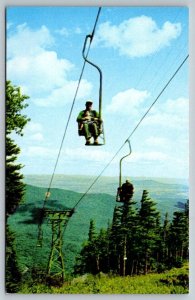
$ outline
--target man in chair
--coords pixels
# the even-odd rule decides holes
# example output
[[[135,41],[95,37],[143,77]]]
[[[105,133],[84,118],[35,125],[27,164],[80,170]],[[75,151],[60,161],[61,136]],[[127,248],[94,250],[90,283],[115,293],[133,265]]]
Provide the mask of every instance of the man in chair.
[[[120,196],[122,201],[126,203],[128,203],[132,197],[134,192],[134,188],[132,182],[131,184],[129,180],[125,180],[127,181],[122,185],[121,190]]]
[[[85,105],[86,107],[86,109],[80,112],[77,118],[77,121],[79,125],[79,129],[80,135],[84,135],[86,140],[86,145],[90,145],[91,143],[90,141],[92,136],[94,139],[94,145],[98,145],[99,125],[99,115],[97,111],[93,110],[92,109],[93,102],[91,101],[87,101]]]

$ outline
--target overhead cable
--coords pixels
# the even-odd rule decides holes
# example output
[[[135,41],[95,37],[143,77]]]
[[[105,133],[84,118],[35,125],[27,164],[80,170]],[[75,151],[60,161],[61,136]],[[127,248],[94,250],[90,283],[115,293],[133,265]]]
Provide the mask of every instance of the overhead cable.
[[[50,191],[55,173],[58,163],[63,145],[66,135],[69,124],[74,106],[75,102],[78,92],[83,74],[86,62],[87,61],[84,61],[80,75],[75,93],[70,110],[68,118],[66,124],[64,132],[61,143],[59,149],[53,172],[51,178],[46,194],[44,202],[43,208],[45,207],[46,201],[50,192]],[[97,14],[91,35],[92,37],[89,44],[86,56],[87,57],[89,53],[91,45],[95,32],[97,24],[101,10],[101,7],[100,7]]]
[[[81,197],[75,205],[74,208],[76,208],[76,207],[87,194],[93,186],[98,180],[102,175],[106,169],[107,169],[126,143],[133,135],[139,126],[147,115],[163,93],[169,85],[179,71],[187,60],[189,56],[188,54],[176,70],[168,81],[158,95],[150,106],[142,117],[138,123],[129,135],[125,141],[120,147],[112,158],[106,165],[100,173],[95,179],[84,194]]]

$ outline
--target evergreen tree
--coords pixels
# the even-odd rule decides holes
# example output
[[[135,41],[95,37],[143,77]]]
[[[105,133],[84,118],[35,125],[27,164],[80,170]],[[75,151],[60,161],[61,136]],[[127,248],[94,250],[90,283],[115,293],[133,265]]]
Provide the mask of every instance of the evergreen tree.
[[[14,133],[23,136],[23,129],[29,120],[26,115],[22,115],[22,110],[28,106],[25,103],[25,101],[28,97],[21,94],[19,87],[14,87],[9,80],[6,83],[6,223],[9,216],[14,213],[17,207],[23,198],[25,186],[22,180],[23,176],[20,172],[23,165],[15,163],[20,152],[20,148],[16,145],[10,135]],[[7,291],[11,293],[17,291],[17,284],[20,280],[20,274],[17,261],[17,255],[14,243],[15,239],[14,235],[7,225],[6,228],[6,287]]]
[[[22,110],[27,107],[25,100],[29,98],[25,95],[21,95],[20,88],[12,86],[11,82],[7,80],[6,85],[6,215],[7,217],[14,212],[21,201],[22,201],[25,187],[23,181],[22,183],[23,176],[20,172],[23,165],[15,163],[20,152],[20,148],[15,144],[13,139],[9,136],[14,133],[23,136],[23,129],[29,120],[26,115],[22,115]]]
[[[96,242],[96,254],[97,268],[97,272],[103,272],[105,273],[109,271],[108,267],[109,265],[109,235],[109,227],[107,230],[103,229],[101,229],[97,237]]]
[[[80,274],[88,273],[96,274],[100,272],[113,273],[120,275],[133,275],[142,273],[146,274],[150,271],[156,271],[160,272],[164,271],[167,267],[175,265],[173,259],[178,262],[178,259],[188,259],[188,222],[189,204],[187,203],[183,212],[175,212],[173,222],[171,224],[166,213],[164,222],[161,226],[160,215],[156,208],[156,204],[149,196],[149,192],[144,189],[141,200],[141,206],[139,210],[135,206],[136,202],[132,200],[128,203],[124,203],[123,206],[116,206],[114,210],[112,225],[108,226],[107,230],[101,229],[98,235],[96,232],[94,223],[91,219],[89,229],[88,238],[81,251],[80,256],[74,269]],[[170,265],[170,257],[172,261]]]
[[[10,230],[8,225],[6,225],[7,238],[6,239],[6,272],[5,277],[6,287],[6,291],[9,293],[13,293],[17,292],[20,284],[21,278],[21,274],[18,267],[17,262],[17,258],[15,244],[15,234]]]
[[[189,249],[188,250],[189,244],[189,214],[188,216],[189,210],[189,206],[188,201],[186,205],[184,211],[178,211],[174,212],[174,214],[172,222],[170,228],[169,244],[170,250],[170,256],[171,264],[177,266],[181,266],[183,261],[183,259],[188,259]]]
[[[134,258],[133,254],[134,250],[134,237],[136,229],[137,223],[137,213],[135,207],[136,202],[131,199],[128,203],[124,203],[123,206],[116,206],[114,211],[113,218],[112,226],[110,231],[109,240],[110,252],[109,250],[110,256],[110,268],[112,272],[122,275],[132,274],[132,270],[134,263]]]
[[[110,256],[110,271],[114,273],[120,274],[121,265],[121,261],[122,251],[123,250],[122,245],[122,234],[121,227],[122,211],[122,207],[120,206],[115,206],[113,217],[112,224],[109,237],[109,246],[110,252],[109,250]]]
[[[17,157],[20,152],[20,148],[16,145],[10,137],[7,137],[6,140],[6,216],[9,217],[9,215],[13,214],[21,201],[22,201],[24,194],[25,190],[25,186],[22,180],[23,176],[20,172],[22,165],[20,164],[16,164]]]
[[[144,190],[142,196],[141,203],[141,207],[139,211],[139,233],[138,237],[137,242],[139,246],[138,252],[139,260],[139,271],[144,272],[144,274],[148,274],[146,273],[151,269],[153,260],[156,258],[156,251],[158,248],[158,242],[160,238],[159,227],[159,213],[156,209],[156,203],[149,197],[148,192],[147,190]]]
[[[170,223],[168,213],[166,213],[161,233],[160,253],[160,261],[162,264],[166,264],[169,256],[169,241],[170,227]]]
[[[131,200],[125,208],[125,204],[124,206],[124,210],[126,210],[125,215],[126,213],[126,219],[124,229],[125,227],[126,232],[125,237],[126,235],[126,241],[124,237],[124,241],[126,242],[126,258],[127,258],[126,265],[126,271],[122,273],[124,273],[127,275],[133,275],[136,271],[136,267],[138,262],[137,259],[137,235],[139,231],[139,221],[138,217],[137,208],[135,207],[136,203],[136,202]],[[125,259],[124,262],[125,264]]]
[[[97,234],[95,229],[95,225],[93,220],[90,220],[90,223],[88,235],[88,239],[84,244],[79,256],[76,259],[76,264],[74,270],[75,273],[78,274],[90,273],[94,274],[98,273],[99,269],[99,259],[97,245]]]
[[[88,242],[90,243],[94,243],[96,238],[96,233],[94,220],[91,219],[90,222],[88,237]]]

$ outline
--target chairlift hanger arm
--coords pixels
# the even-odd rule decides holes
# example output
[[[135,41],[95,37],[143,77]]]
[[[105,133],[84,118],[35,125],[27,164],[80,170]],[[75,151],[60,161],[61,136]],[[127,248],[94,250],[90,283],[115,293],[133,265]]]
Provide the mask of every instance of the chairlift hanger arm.
[[[123,159],[131,155],[132,152],[130,140],[128,138],[125,143],[128,142],[129,148],[129,153],[121,158],[120,161],[119,171],[120,169],[119,173],[120,171],[119,176],[119,187],[123,186],[122,185],[122,163]]]
[[[83,47],[82,54],[83,57],[86,62],[87,62],[98,70],[100,78],[99,95],[99,117],[101,121],[102,104],[102,76],[103,78],[102,73],[102,72],[100,68],[95,64],[92,62],[88,60],[87,55],[88,54],[85,54],[87,42],[89,38],[90,42],[91,43],[93,39],[93,33],[91,36],[90,34],[86,36]]]

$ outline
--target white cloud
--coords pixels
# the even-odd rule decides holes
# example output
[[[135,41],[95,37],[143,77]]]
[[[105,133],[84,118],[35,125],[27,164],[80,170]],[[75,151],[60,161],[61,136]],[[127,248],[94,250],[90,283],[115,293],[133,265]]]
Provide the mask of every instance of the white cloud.
[[[186,131],[188,127],[188,123],[189,119],[188,115],[189,107],[189,102],[187,98],[181,98],[183,97],[175,99],[170,99],[163,103],[163,105],[159,106],[157,110],[155,107],[155,111],[151,111],[150,115],[148,115],[144,121],[145,126],[146,125],[159,126],[168,128],[173,129],[182,130],[182,129]]]
[[[24,130],[24,135],[35,142],[42,142],[44,139],[42,132],[43,129],[41,124],[36,122],[30,121],[26,126]]]
[[[102,162],[109,161],[109,160],[113,155],[114,154],[107,151],[99,149],[93,149],[93,151],[83,148],[79,147],[81,148],[68,148],[64,149],[61,153],[61,155],[65,160],[72,161],[70,160],[78,161],[76,160],[81,161]],[[53,159],[57,156],[59,149],[55,148],[40,146],[31,146],[24,149],[23,150],[23,156],[29,157],[33,157],[44,158]]]
[[[36,95],[42,93],[46,93],[50,92],[53,88],[61,86],[64,82],[66,78],[67,73],[73,66],[70,62],[64,59],[59,59],[54,51],[42,51],[34,56],[26,54],[23,57],[19,56],[15,56],[7,62],[7,69],[8,77],[12,80],[17,80],[21,85],[25,86],[25,92],[31,96]]]
[[[155,21],[151,17],[143,16],[127,19],[118,25],[113,25],[109,22],[102,23],[99,27],[96,34],[94,43],[95,45],[99,44],[105,47],[111,47],[118,50],[121,55],[125,55],[129,57],[141,57],[146,56],[158,51],[164,47],[169,46],[172,40],[177,38],[181,32],[181,23],[172,23],[168,21],[163,24],[162,28],[159,28]]]
[[[42,131],[42,126],[41,124],[36,122],[31,121],[28,123],[27,124],[25,128],[25,130],[29,132],[33,132],[33,133],[38,131]]]
[[[86,149],[86,147],[84,148],[68,148],[64,151],[64,155],[68,158],[66,159],[75,160],[83,160],[95,162],[102,162],[109,161],[109,159],[114,155],[108,151],[107,151],[99,149],[93,149],[93,151]]]
[[[152,151],[150,152],[133,152],[130,157],[129,160],[131,159],[131,161],[136,162],[163,162],[167,161],[167,157],[168,158],[166,154],[159,151]]]
[[[68,29],[64,27],[62,28],[55,31],[55,32],[62,36],[67,37],[69,34]]]
[[[144,101],[151,95],[146,91],[140,91],[132,88],[122,92],[120,92],[113,97],[111,101],[110,105],[107,106],[106,109],[108,112],[112,113],[131,114],[137,114],[138,111],[141,105],[143,105]]]
[[[59,106],[63,106],[67,103],[71,102],[73,99],[78,83],[77,81],[68,81],[64,83],[62,87],[53,90],[49,96],[42,98],[36,98],[33,100],[36,105],[46,107],[50,106],[54,106],[58,105]],[[92,87],[91,83],[85,80],[81,80],[81,81],[77,97],[77,99],[88,97],[91,93]]]
[[[29,157],[33,158],[32,157],[44,158],[51,159],[55,158],[59,150],[47,147],[37,146],[29,146],[31,147],[24,148],[23,151],[23,156]]]
[[[22,87],[22,92],[30,96],[34,103],[40,105],[45,106],[59,104],[64,104],[72,98],[73,93],[76,89],[77,81],[69,81],[68,78],[69,73],[74,67],[72,63],[68,60],[63,58],[59,58],[56,52],[48,48],[54,45],[54,39],[47,27],[43,26],[37,30],[30,29],[25,23],[17,27],[16,33],[8,38],[7,49],[8,54],[7,73],[8,78]],[[88,96],[92,88],[91,84],[85,80],[82,81],[79,93],[80,96]]]
[[[13,23],[11,22],[7,22],[6,25],[6,30],[9,30],[13,25]]]
[[[62,28],[57,30],[54,32],[64,37],[67,37],[71,34],[81,34],[82,32],[81,28],[80,27],[76,27],[76,28],[72,30],[68,30],[68,29],[64,27]]]
[[[8,58],[18,56],[22,57],[27,55],[28,53],[28,56],[35,55],[43,51],[43,49],[51,47],[54,43],[54,40],[47,27],[46,26],[42,26],[39,30],[34,31],[29,28],[25,22],[24,24],[18,25],[16,28],[16,33],[11,35],[7,40],[7,54]]]
[[[42,133],[37,133],[33,134],[31,137],[30,135],[30,139],[32,139],[34,141],[40,142],[44,140]]]

